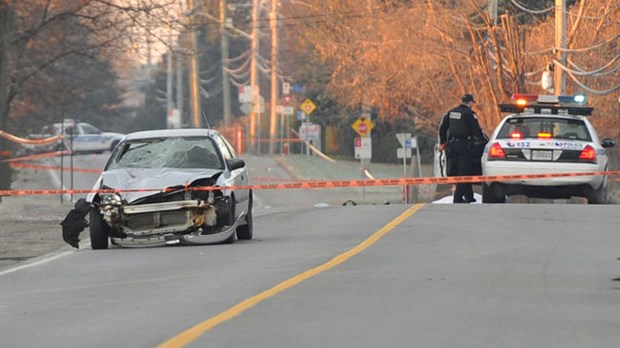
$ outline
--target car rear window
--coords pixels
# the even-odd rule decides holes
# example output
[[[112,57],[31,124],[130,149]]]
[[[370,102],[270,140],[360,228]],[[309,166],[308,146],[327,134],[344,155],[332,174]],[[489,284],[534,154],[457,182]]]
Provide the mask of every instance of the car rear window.
[[[498,139],[516,139],[539,138],[548,138],[587,141],[592,141],[588,128],[582,120],[560,118],[520,117],[516,117],[507,120],[502,127],[497,136]]]

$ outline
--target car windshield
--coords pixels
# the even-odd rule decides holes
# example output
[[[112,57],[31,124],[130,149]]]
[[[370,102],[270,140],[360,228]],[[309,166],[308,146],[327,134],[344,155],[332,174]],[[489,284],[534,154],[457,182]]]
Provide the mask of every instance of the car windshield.
[[[106,170],[110,170],[122,168],[145,168],[149,169],[162,168],[190,168],[213,169],[224,169],[213,140],[207,137],[168,137],[166,138],[144,139],[131,140],[126,142],[119,146],[112,156]]]
[[[556,118],[524,117],[515,117],[507,120],[502,127],[497,136],[498,139],[516,139],[539,138],[547,138],[573,140],[588,141],[592,140],[588,129],[583,121],[575,119]]]
[[[89,124],[85,123],[81,123],[82,131],[83,129],[84,134],[99,134],[102,132],[99,129]]]

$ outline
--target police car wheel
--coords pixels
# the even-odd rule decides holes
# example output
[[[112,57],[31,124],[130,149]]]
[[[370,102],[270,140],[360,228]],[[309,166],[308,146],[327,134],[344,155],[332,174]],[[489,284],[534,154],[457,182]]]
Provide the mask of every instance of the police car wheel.
[[[594,190],[589,194],[587,198],[588,200],[588,204],[606,204],[607,202],[607,186],[605,182],[604,182],[599,189]]]

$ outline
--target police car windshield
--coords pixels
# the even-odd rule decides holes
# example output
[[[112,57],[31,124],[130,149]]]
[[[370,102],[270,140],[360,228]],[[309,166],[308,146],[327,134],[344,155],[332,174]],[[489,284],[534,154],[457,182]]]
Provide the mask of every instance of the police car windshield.
[[[584,122],[576,119],[532,117],[516,117],[507,120],[502,127],[498,134],[497,139],[527,139],[548,138],[568,140],[588,141],[592,141],[591,136]]]

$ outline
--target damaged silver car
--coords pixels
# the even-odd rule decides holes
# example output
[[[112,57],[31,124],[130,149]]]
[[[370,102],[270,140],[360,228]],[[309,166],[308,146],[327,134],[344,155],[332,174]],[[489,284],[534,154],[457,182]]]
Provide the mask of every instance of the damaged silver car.
[[[106,249],[110,240],[114,244],[125,247],[153,246],[171,244],[194,244],[233,243],[235,239],[248,240],[253,238],[252,203],[252,191],[247,188],[249,180],[245,162],[236,155],[233,148],[218,131],[207,129],[170,129],[131,133],[115,148],[94,187],[99,192],[89,194],[86,200],[90,205],[90,240],[92,249]],[[67,241],[78,236],[66,236],[63,223],[63,235]]]

